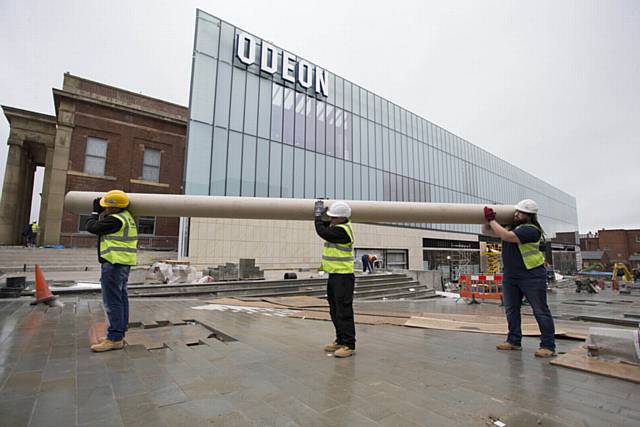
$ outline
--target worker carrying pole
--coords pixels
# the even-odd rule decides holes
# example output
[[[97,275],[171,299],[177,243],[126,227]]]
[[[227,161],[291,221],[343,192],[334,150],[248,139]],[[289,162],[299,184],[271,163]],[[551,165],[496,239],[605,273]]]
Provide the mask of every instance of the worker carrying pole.
[[[540,242],[545,234],[537,219],[538,205],[532,200],[527,199],[519,202],[515,207],[515,211],[512,222],[505,229],[496,219],[496,213],[491,207],[484,207],[484,215],[487,222],[482,228],[482,234],[495,236],[502,239],[503,277],[502,287],[503,297],[509,332],[506,341],[496,346],[498,350],[521,350],[521,306],[523,297],[526,297],[532,308],[541,333],[540,347],[535,353],[535,357],[550,357],[555,356],[555,333],[554,322],[549,308],[547,304],[546,289],[546,271],[544,267],[544,256],[540,249]]]
[[[355,352],[356,339],[353,306],[353,299],[355,283],[354,266],[354,237],[352,225],[350,220],[351,214],[351,207],[345,201],[336,201],[327,209],[321,199],[315,202],[314,213],[316,233],[325,241],[322,254],[321,270],[329,274],[327,285],[327,299],[329,303],[331,319],[335,328],[336,337],[335,341],[325,346],[324,350],[331,353],[340,358],[352,356]],[[328,218],[322,219],[325,212]]]
[[[109,321],[108,333],[105,339],[91,346],[91,351],[100,352],[124,348],[124,337],[128,326],[129,312],[129,306],[127,286],[131,266],[135,266],[137,262],[137,246],[138,240],[136,223],[128,209],[129,201],[127,194],[119,190],[111,190],[104,197],[93,199],[93,211],[91,216],[87,221],[87,231],[98,236],[98,257],[101,264],[101,285],[104,308]]]

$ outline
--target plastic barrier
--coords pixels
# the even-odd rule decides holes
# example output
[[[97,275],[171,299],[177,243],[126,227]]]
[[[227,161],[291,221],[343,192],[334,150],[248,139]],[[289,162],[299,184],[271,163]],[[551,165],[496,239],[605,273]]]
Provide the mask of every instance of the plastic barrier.
[[[488,299],[493,300],[502,300],[502,275],[497,274],[491,275],[460,275],[460,298],[465,298],[469,304],[480,303],[476,300]]]

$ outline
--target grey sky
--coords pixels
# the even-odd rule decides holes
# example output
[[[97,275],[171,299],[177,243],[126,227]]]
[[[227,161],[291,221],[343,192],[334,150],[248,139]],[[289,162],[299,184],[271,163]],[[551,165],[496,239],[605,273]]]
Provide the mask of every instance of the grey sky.
[[[87,1],[3,0],[0,4],[0,104],[54,114],[51,87],[61,87],[64,71],[187,106],[196,6],[306,58],[410,110],[577,197],[580,232],[604,228],[640,228],[640,78],[640,1],[432,1],[360,2],[340,1],[275,3],[260,1]],[[3,116],[0,120],[0,174],[4,177],[8,124]]]

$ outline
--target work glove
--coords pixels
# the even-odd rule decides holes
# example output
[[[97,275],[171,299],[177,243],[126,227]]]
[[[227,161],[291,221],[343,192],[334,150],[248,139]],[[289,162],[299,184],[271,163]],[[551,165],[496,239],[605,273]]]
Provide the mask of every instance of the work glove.
[[[496,212],[491,208],[485,206],[484,209],[484,215],[485,219],[489,222],[496,219]]]
[[[100,204],[101,197],[100,199],[100,197],[93,199],[93,212],[97,213],[98,214],[102,213],[104,210],[104,209]]]
[[[314,209],[314,217],[321,217],[322,215],[325,211],[324,203],[322,200],[318,200],[315,202]]]

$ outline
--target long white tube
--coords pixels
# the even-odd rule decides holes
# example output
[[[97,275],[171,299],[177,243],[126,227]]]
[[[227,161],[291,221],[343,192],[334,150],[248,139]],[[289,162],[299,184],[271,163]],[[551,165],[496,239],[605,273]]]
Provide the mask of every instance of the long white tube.
[[[134,216],[195,217],[257,219],[292,220],[312,220],[315,200],[311,199],[232,197],[137,193],[128,193],[130,201],[130,210]],[[431,203],[347,200],[352,209],[351,221],[358,222],[442,223],[473,224],[481,224],[485,222],[483,211],[485,205],[469,204]],[[73,213],[90,213],[92,209],[92,201],[97,197],[102,197],[104,193],[72,191],[65,196],[65,207]],[[488,205],[496,211],[498,222],[509,223],[513,216],[515,208],[510,205]],[[325,206],[329,207],[334,200],[325,200]]]

